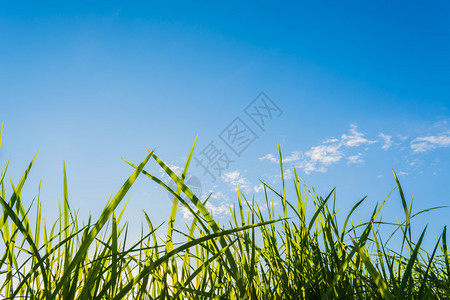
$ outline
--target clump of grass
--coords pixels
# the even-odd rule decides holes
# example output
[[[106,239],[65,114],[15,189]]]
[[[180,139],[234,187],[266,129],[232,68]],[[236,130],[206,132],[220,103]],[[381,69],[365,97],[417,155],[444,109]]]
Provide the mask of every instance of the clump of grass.
[[[380,222],[380,213],[387,199],[374,209],[369,220],[354,224],[351,217],[364,200],[356,203],[341,226],[337,219],[335,189],[322,198],[301,183],[294,168],[294,200],[287,200],[284,177],[280,191],[264,184],[266,211],[254,201],[249,202],[242,193],[238,191],[238,208],[231,210],[231,222],[226,228],[212,217],[205,206],[208,199],[200,200],[184,183],[194,148],[194,143],[181,176],[175,175],[152,150],[139,165],[126,161],[134,170],[113,198],[107,202],[98,220],[81,221],[69,204],[65,166],[63,167],[64,189],[58,217],[55,223],[48,225],[41,213],[40,196],[36,205],[25,208],[22,201],[22,190],[35,158],[31,162],[18,184],[8,187],[4,180],[8,166],[8,162],[0,176],[2,215],[0,221],[0,232],[2,237],[0,265],[0,296],[6,299],[24,298],[29,299],[279,299],[423,299],[449,298],[450,294],[450,268],[445,226],[431,254],[421,247],[425,229],[417,241],[413,241],[411,235],[411,220],[423,211],[413,214],[412,203],[408,206],[398,179],[394,174],[405,212],[405,221],[396,225]],[[157,230],[146,213],[147,230],[128,247],[128,225],[121,221],[127,202],[121,211],[115,211],[139,175],[145,176],[171,193],[174,199],[164,243],[157,239]],[[150,159],[154,160],[177,185],[176,191],[144,169]],[[177,209],[181,204],[195,217],[183,232],[175,228]],[[401,235],[401,249],[388,249],[387,242],[396,232]],[[387,237],[380,235],[379,226],[392,226],[392,235]],[[270,197],[281,199],[281,214],[276,210]],[[184,243],[173,243],[174,233],[183,236]],[[315,210],[307,214],[307,201],[313,201]],[[35,225],[30,222],[29,214],[35,214]],[[282,176],[284,166],[280,164]]]

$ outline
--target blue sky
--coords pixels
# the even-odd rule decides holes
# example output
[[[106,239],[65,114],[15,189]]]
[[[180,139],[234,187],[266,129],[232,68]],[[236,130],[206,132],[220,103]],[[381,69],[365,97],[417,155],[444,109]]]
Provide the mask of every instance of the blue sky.
[[[414,1],[393,3],[385,1],[370,4],[351,1],[346,3],[242,2],[197,2],[193,4],[160,1],[127,3],[115,1],[80,2],[51,2],[3,1],[0,5],[0,121],[5,123],[3,143],[0,152],[0,167],[11,157],[9,174],[16,183],[36,152],[41,150],[24,195],[24,202],[29,204],[37,193],[40,178],[43,182],[41,201],[48,216],[55,215],[58,196],[62,196],[62,160],[67,164],[71,205],[84,216],[98,214],[111,194],[115,193],[132,171],[121,158],[139,162],[146,156],[145,147],[155,148],[161,158],[175,168],[183,165],[194,139],[198,135],[196,157],[213,142],[232,162],[214,181],[193,161],[190,171],[200,179],[204,193],[214,190],[211,206],[216,215],[226,217],[225,207],[236,202],[236,184],[248,195],[262,201],[259,178],[278,188],[277,142],[281,147],[287,170],[296,165],[300,178],[322,194],[337,186],[337,204],[345,213],[366,194],[369,198],[359,213],[366,214],[396,186],[390,169],[396,169],[409,200],[414,194],[416,210],[449,204],[450,104],[450,39],[450,4],[444,1],[429,3]],[[139,226],[143,208],[158,223],[164,222],[169,214],[171,204],[164,190],[142,177],[132,191],[127,217],[132,225]],[[238,157],[219,136],[237,118],[253,131],[255,138]],[[244,112],[263,91],[280,110],[267,119],[263,130]],[[447,223],[448,208],[418,218],[416,233],[429,223],[431,243]],[[404,220],[399,196],[394,193],[387,205],[386,218]],[[153,162],[148,171],[162,175]]]

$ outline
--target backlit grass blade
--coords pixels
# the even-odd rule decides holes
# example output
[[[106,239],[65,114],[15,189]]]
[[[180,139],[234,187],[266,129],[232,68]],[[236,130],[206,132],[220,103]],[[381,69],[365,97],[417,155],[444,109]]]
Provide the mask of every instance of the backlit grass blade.
[[[188,198],[197,208],[206,220],[211,228],[215,233],[219,233],[221,230],[206,208],[204,207],[202,203],[197,197],[164,163],[153,153],[153,157],[157,162],[175,183],[181,188],[183,192]],[[231,252],[228,249],[225,254],[230,265],[230,269],[232,270],[232,274],[240,291],[243,293],[245,289],[243,285],[242,279],[238,271],[237,264]],[[219,241],[222,247],[226,247],[227,241],[220,235]]]
[[[343,226],[341,235],[341,239],[343,239],[346,232],[346,227],[348,222],[350,218],[353,213],[361,203],[365,200],[366,200],[367,196],[365,197],[359,201],[354,205],[349,213],[346,218]]]
[[[445,264],[446,269],[447,273],[447,277],[450,278],[450,265],[449,252],[447,244],[447,239],[446,230],[447,226],[444,226],[443,233],[442,232],[443,248],[443,253]]]
[[[151,157],[153,153],[152,151],[137,168],[131,175],[118,192],[110,202],[104,209],[100,217],[91,230],[87,234],[84,238],[80,246],[68,267],[54,289],[52,294],[52,298],[54,299],[58,296],[59,291],[66,282],[70,278],[72,270],[83,260],[88,250],[90,245],[101,229],[104,226],[111,215],[133,184]]]
[[[147,266],[130,282],[120,291],[117,294],[112,300],[117,300],[121,299],[129,292],[131,288],[145,276],[153,271],[154,269],[173,256],[178,253],[194,246],[207,241],[225,236],[245,230],[266,225],[277,222],[282,220],[275,220],[257,224],[248,225],[237,228],[226,230],[221,231],[197,238],[178,247],[158,259]],[[228,247],[226,244],[224,248]]]
[[[359,247],[358,243],[353,240],[354,245],[361,259],[365,265],[370,275],[373,279],[381,295],[384,299],[392,300],[394,299],[393,295],[389,292],[388,287],[386,283],[381,275],[376,269],[373,265],[369,258],[365,255],[363,248]]]
[[[398,300],[403,299],[405,299],[405,290],[407,286],[407,282],[410,278],[411,273],[419,251],[420,249],[421,244],[425,234],[427,227],[426,227],[423,231],[417,243],[409,260],[403,275],[399,289],[399,293],[397,294],[397,298]]]
[[[236,241],[237,240],[232,240],[234,241],[231,241],[229,245],[228,245],[220,251],[216,253],[207,260],[188,277],[183,283],[183,287],[179,288],[177,293],[173,295],[173,299],[177,299],[177,298],[183,291],[195,278],[201,271],[205,269],[215,260],[232,246]]]
[[[401,186],[398,178],[394,170],[392,170],[400,195],[404,211],[406,219],[406,228],[409,234],[409,239],[411,239],[410,216],[410,211],[407,206],[406,200],[404,195],[403,190]]]
[[[18,216],[6,202],[1,196],[0,198],[0,204],[3,206],[3,210],[6,216],[10,218],[15,224],[22,234],[23,234],[29,245],[38,262],[42,262],[42,259],[38,249],[34,242],[33,237],[30,233],[28,229],[27,230]],[[44,282],[45,290],[46,291],[45,296],[46,299],[51,299],[49,294],[50,288],[49,281],[47,275],[47,271],[44,265],[42,263],[40,266],[41,270],[42,278]],[[15,298],[15,294],[11,296]]]
[[[9,159],[0,178],[0,200],[2,208],[0,219],[0,298],[13,299],[146,299],[305,299],[393,299],[433,299],[446,299],[450,297],[449,279],[450,269],[446,226],[430,254],[423,246],[426,227],[415,244],[411,238],[411,225],[415,217],[441,207],[428,208],[414,213],[412,209],[413,200],[407,204],[398,179],[394,173],[406,218],[396,222],[378,217],[390,194],[375,208],[368,219],[353,218],[365,199],[359,199],[346,216],[341,216],[336,188],[320,197],[314,188],[309,189],[294,170],[294,192],[288,193],[280,146],[278,152],[282,182],[276,187],[270,187],[261,179],[264,192],[260,200],[257,194],[250,202],[239,188],[235,207],[230,203],[230,216],[227,228],[206,209],[208,198],[201,201],[186,185],[187,172],[193,153],[195,141],[180,177],[151,152],[139,166],[128,163],[134,168],[133,173],[114,197],[109,198],[96,223],[89,215],[87,223],[80,221],[76,211],[70,208],[66,169],[63,162],[63,195],[56,204],[59,208],[56,218],[47,225],[41,204],[50,200],[41,198],[41,183],[37,195],[37,202],[28,199],[29,192],[23,193],[33,160],[18,183],[4,184]],[[121,220],[130,197],[124,199],[140,172],[174,196],[174,205],[166,221],[155,229],[148,213],[143,212],[147,226],[142,225],[138,240],[128,245],[131,230]],[[172,188],[143,169],[152,157],[178,187]],[[192,213],[193,219],[183,230],[175,227],[177,208],[180,203]],[[169,220],[166,237],[158,229]],[[312,210],[307,212],[307,200],[312,199]],[[114,210],[125,201],[120,214]],[[340,220],[344,220],[343,227],[337,225]],[[181,240],[172,240],[179,235]]]
[[[168,229],[166,241],[166,253],[167,253],[173,250],[173,245],[172,238],[174,225],[177,211],[178,207],[178,198],[174,197],[171,213],[169,219],[168,225]],[[183,183],[184,182],[189,166],[195,147],[197,136],[195,139],[187,160],[180,179]],[[174,286],[177,286],[178,280],[176,272],[173,272],[172,280]],[[181,194],[181,187],[178,186],[176,192],[177,196]],[[174,260],[171,260],[172,268],[176,268],[176,264]],[[167,272],[167,264],[163,264],[163,268],[165,273]]]
[[[327,290],[323,298],[324,299],[329,299],[335,292],[335,287],[340,279],[344,274],[356,251],[357,251],[357,247],[353,247],[353,248],[338,268],[338,272],[335,275],[333,280]],[[364,231],[360,237],[357,242],[358,243],[358,247],[362,247],[366,242],[370,232],[373,222],[377,215],[377,206],[373,212],[370,220]]]
[[[13,194],[10,199],[9,203],[12,208],[16,203],[16,201],[20,198],[22,191],[24,185],[35,160],[39,152],[34,156],[34,157],[28,166],[17,186],[18,187],[14,187],[11,181],[11,184],[13,188]],[[3,224],[6,220],[6,215],[4,215],[0,220],[0,228],[2,228]],[[19,206],[20,213],[23,217],[24,213],[23,207]],[[27,229],[28,224],[25,224],[25,225]]]
[[[428,282],[428,274],[431,268],[432,263],[439,245],[440,239],[441,238],[440,236],[433,251],[431,256],[430,256],[428,264],[424,274],[423,277],[421,285],[419,289],[418,296],[419,299],[424,299],[423,293],[424,295],[425,288]]]

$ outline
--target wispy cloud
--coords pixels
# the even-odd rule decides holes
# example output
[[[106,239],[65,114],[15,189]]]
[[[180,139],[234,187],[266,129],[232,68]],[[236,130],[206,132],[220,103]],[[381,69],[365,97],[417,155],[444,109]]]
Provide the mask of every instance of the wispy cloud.
[[[354,124],[350,124],[350,134],[342,134],[341,139],[332,138],[324,141],[322,145],[311,147],[311,149],[304,154],[305,161],[299,166],[303,168],[304,172],[308,174],[312,172],[327,172],[328,167],[341,161],[345,156],[345,147],[356,147],[376,143],[376,141],[367,139],[363,133],[359,132],[357,126]],[[358,155],[354,155],[347,157],[349,164],[359,164],[365,161],[361,158],[362,154],[360,152]]]
[[[348,161],[347,164],[360,164],[364,162],[365,161],[361,158],[362,154],[363,153],[358,153],[358,155],[355,155],[347,157]]]
[[[345,153],[346,149],[365,145],[365,146],[378,142],[376,141],[367,139],[362,132],[358,131],[358,127],[354,124],[351,123],[349,133],[345,134],[342,134],[340,139],[336,138],[331,138],[324,141],[319,145],[311,147],[309,150],[303,153],[299,151],[293,151],[290,155],[283,159],[283,162],[294,162],[296,166],[302,169],[307,174],[314,172],[326,172],[329,166],[336,164],[346,157]],[[358,155],[354,155],[347,157],[348,163],[353,164],[363,163],[362,155],[360,152]],[[268,160],[275,163],[279,161],[274,155],[270,153],[258,159],[263,160]],[[384,135],[382,136],[391,143],[391,137]]]
[[[342,144],[348,147],[356,147],[365,144],[369,144],[376,143],[376,141],[371,141],[364,137],[364,134],[360,132],[357,130],[357,126],[355,124],[351,124],[350,127],[350,134],[344,134],[341,136],[341,140]]]
[[[230,185],[234,191],[238,186],[241,190],[242,190],[247,193],[250,193],[252,189],[251,188],[250,183],[246,178],[241,175],[239,171],[234,171],[230,172],[226,172],[223,176],[222,174],[222,180]]]
[[[183,169],[183,168],[174,164],[164,162],[179,178],[181,176]],[[159,171],[162,178],[167,177],[168,177],[167,173],[161,168],[160,167]]]
[[[275,163],[278,162],[277,157],[276,159],[274,155],[269,153],[270,154],[266,154],[265,156],[259,158],[259,160],[268,160]]]
[[[408,139],[408,136],[400,134],[397,134],[397,138],[402,141],[404,141]]]
[[[323,144],[332,143],[340,142],[339,141],[339,139],[333,138],[329,139],[328,139],[323,142]]]
[[[229,197],[225,194],[223,192],[219,191],[210,190],[208,194],[205,198],[211,194],[211,196],[210,198],[223,201],[228,201],[229,199]]]
[[[449,147],[450,145],[450,132],[448,132],[443,134],[437,135],[426,136],[422,137],[418,137],[411,141],[410,146],[414,153],[418,153],[425,152],[436,149],[437,148],[445,147]]]
[[[298,161],[301,157],[301,152],[299,151],[292,151],[291,154],[286,157],[282,159],[283,163],[293,162]],[[259,158],[259,160],[268,160],[272,162],[277,163],[279,162],[279,159],[272,154],[270,153],[264,156]]]
[[[293,177],[293,171],[292,173],[291,169],[287,169],[285,170],[284,171],[284,179],[287,180],[292,179]]]
[[[299,160],[301,156],[301,152],[299,151],[295,151],[293,152],[288,156],[282,159],[283,163],[294,162]]]
[[[258,205],[261,211],[263,211],[272,210],[272,207],[277,207],[279,204],[279,202],[275,201],[272,199],[267,202],[259,203]]]
[[[315,171],[318,172],[326,172],[329,165],[339,162],[344,156],[343,152],[340,149],[342,144],[326,144],[312,147],[309,151],[305,152],[305,161],[299,165],[304,171],[304,172],[308,174]]]
[[[225,215],[230,215],[230,213],[229,206],[224,202],[221,203],[217,205],[210,203],[212,202],[208,202],[205,204],[205,208],[214,216]],[[193,220],[194,216],[192,214],[187,208],[183,206],[181,210],[182,213],[184,218],[188,220]]]
[[[386,150],[388,149],[393,145],[392,136],[381,133],[379,135],[383,140],[384,143],[382,147],[380,147],[384,150]]]
[[[220,205],[215,205],[209,202],[208,201],[205,205],[205,208],[213,215],[218,216],[216,215],[230,214],[229,207],[227,204],[223,203],[219,204]]]
[[[258,193],[264,190],[264,188],[263,184],[259,184],[259,185],[253,187],[254,192],[257,193]]]
[[[181,209],[182,215],[183,213],[183,218],[187,219],[188,220],[193,220],[194,218],[193,214],[185,207],[183,206]]]
[[[340,163],[345,162],[349,165],[363,164],[365,162],[363,152],[373,148],[371,145],[375,143],[379,143],[378,151],[383,150],[385,151],[394,149],[406,155],[405,163],[406,171],[398,174],[405,175],[422,172],[421,167],[423,164],[422,158],[418,155],[408,156],[409,153],[416,154],[425,153],[440,148],[450,148],[450,132],[447,121],[441,121],[428,128],[429,134],[415,137],[410,135],[395,133],[391,135],[381,132],[379,132],[376,139],[365,135],[363,130],[359,130],[356,124],[350,124],[349,130],[337,137],[331,137],[303,152],[295,151],[283,159],[283,162],[291,162],[299,169],[308,174],[315,172],[320,172],[325,173],[333,166]],[[268,160],[274,163],[279,163],[278,155],[268,154],[258,159],[263,160]],[[280,178],[280,174],[271,176],[274,181]],[[293,174],[285,174],[285,178],[291,178]]]

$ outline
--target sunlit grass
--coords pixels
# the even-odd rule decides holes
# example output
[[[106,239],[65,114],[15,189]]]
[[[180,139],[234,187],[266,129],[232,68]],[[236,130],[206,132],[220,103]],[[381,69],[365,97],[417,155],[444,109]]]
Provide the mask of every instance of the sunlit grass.
[[[119,190],[106,204],[98,220],[79,220],[76,211],[69,207],[65,166],[63,170],[64,190],[56,222],[47,224],[41,212],[40,195],[35,205],[24,207],[21,196],[23,188],[35,158],[29,165],[18,184],[6,183],[7,163],[0,177],[2,214],[0,221],[1,244],[0,273],[0,297],[7,299],[174,299],[444,299],[450,297],[450,268],[445,226],[431,254],[421,247],[426,228],[415,242],[411,235],[411,221],[424,211],[414,213],[405,198],[398,178],[394,175],[404,210],[404,223],[392,224],[380,221],[382,209],[388,198],[374,208],[370,218],[356,223],[351,217],[365,199],[358,201],[346,216],[338,218],[335,207],[339,205],[334,190],[321,197],[301,183],[294,168],[293,190],[295,197],[287,200],[285,189],[289,187],[282,176],[282,187],[276,188],[264,184],[265,206],[247,200],[244,194],[238,192],[236,209],[230,209],[231,221],[227,226],[221,225],[205,208],[206,199],[199,199],[184,183],[194,148],[194,143],[181,176],[175,175],[152,150],[139,165],[126,161],[132,168],[132,173]],[[138,176],[146,177],[171,193],[175,199],[168,219],[168,230],[163,234],[144,211],[147,226],[137,241],[128,241],[128,225],[122,219],[127,202],[124,198]],[[151,162],[158,164],[178,187],[174,190],[161,180],[147,172],[144,168]],[[184,206],[195,217],[183,232],[175,228],[178,206]],[[401,240],[400,249],[388,249],[388,242],[394,235]],[[280,211],[275,210],[273,196],[282,203]],[[380,227],[385,227],[393,234],[381,236]],[[173,242],[174,233],[185,240],[181,243]],[[315,210],[307,213],[307,202],[313,203]],[[124,208],[119,211],[116,207],[125,201]],[[160,239],[161,233],[165,236],[165,242]]]

